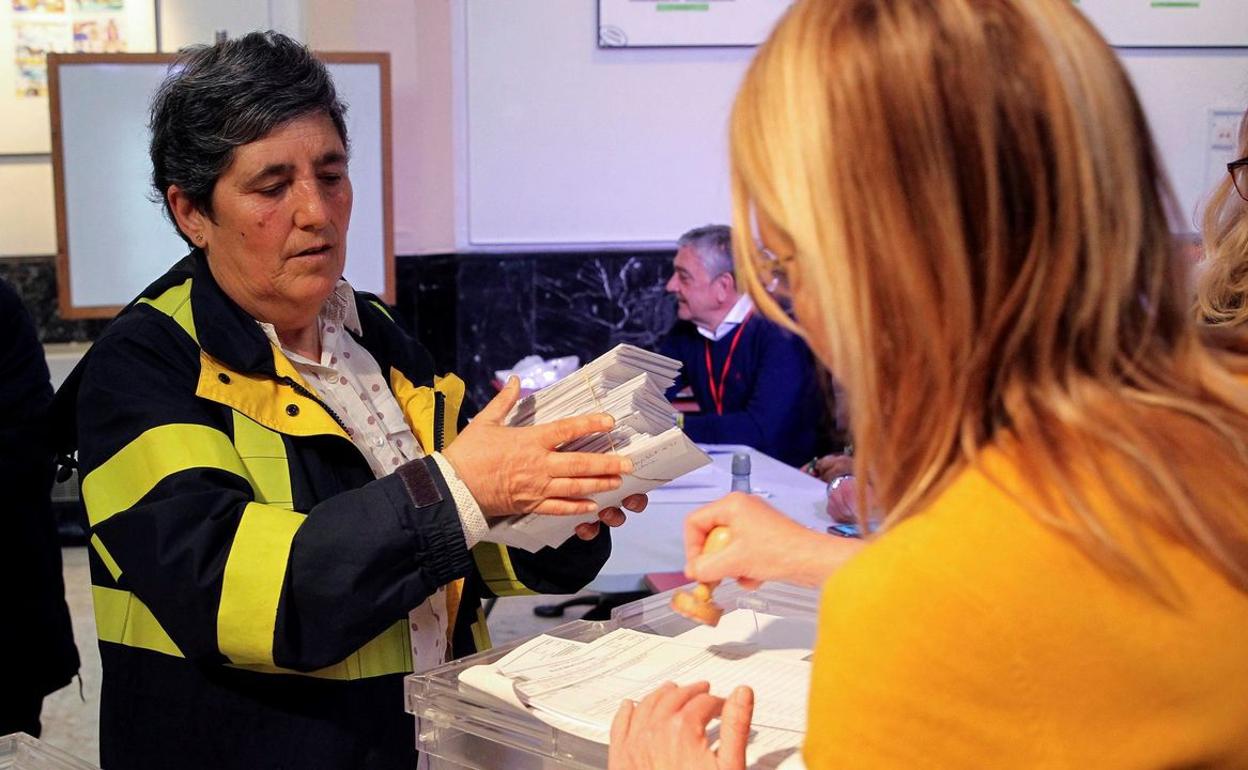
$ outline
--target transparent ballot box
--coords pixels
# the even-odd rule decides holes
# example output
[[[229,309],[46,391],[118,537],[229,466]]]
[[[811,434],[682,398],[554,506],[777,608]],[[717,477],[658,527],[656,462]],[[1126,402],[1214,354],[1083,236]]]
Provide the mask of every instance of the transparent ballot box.
[[[417,748],[428,757],[434,770],[554,770],[596,770],[607,767],[607,746],[556,728],[528,712],[502,704],[497,699],[460,683],[460,673],[473,666],[494,663],[529,640],[516,641],[405,679],[406,710],[418,719]],[[801,638],[807,650],[812,644],[819,597],[815,590],[768,582],[759,591],[749,592],[728,581],[715,590],[715,602],[728,613],[738,609],[760,614],[754,617],[776,616],[783,621],[766,627],[769,632],[780,625],[789,626],[786,638]],[[610,621],[572,621],[544,633],[548,636],[588,643],[621,628],[672,638],[692,630],[699,625],[670,609],[671,590],[614,609]]]
[[[0,737],[0,770],[99,770],[96,767],[24,733],[14,733]]]

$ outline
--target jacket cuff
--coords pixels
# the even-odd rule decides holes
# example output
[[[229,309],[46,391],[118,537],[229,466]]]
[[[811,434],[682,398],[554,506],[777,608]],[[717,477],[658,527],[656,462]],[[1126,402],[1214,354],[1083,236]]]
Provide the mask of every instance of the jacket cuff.
[[[470,550],[488,534],[489,528],[483,512],[465,483],[460,478],[451,463],[439,451],[430,455],[434,460],[444,479],[455,503],[459,515],[467,546]]]
[[[410,526],[417,533],[422,565],[437,585],[444,585],[470,573],[474,564],[454,500],[435,461],[429,457],[422,457],[399,466],[394,473],[401,482],[408,498],[410,513]]]

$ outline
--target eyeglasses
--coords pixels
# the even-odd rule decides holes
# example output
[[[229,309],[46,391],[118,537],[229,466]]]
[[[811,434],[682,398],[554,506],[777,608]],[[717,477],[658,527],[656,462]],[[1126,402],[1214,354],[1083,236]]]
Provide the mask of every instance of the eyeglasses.
[[[1227,169],[1231,177],[1236,190],[1241,198],[1248,202],[1248,156],[1227,164]]]

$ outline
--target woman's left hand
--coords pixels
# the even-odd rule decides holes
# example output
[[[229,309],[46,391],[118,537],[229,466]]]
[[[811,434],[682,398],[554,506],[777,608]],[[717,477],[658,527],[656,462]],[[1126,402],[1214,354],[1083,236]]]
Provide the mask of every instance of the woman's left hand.
[[[626,700],[618,711],[611,728],[608,770],[746,770],[746,749],[752,715],[754,694],[749,687],[739,687],[726,699],[709,695],[709,683],[701,682],[679,688],[668,681],[637,704]],[[706,733],[707,724],[716,716],[721,717],[719,749],[714,751],[710,749]]]
[[[618,527],[624,524],[627,518],[621,508],[613,507],[601,510],[598,515],[599,521],[610,527]],[[644,494],[636,494],[624,499],[622,505],[630,511],[635,512],[642,512],[648,504],[648,497]],[[599,522],[587,522],[577,526],[575,531],[578,537],[584,540],[591,540],[598,536],[600,528]]]

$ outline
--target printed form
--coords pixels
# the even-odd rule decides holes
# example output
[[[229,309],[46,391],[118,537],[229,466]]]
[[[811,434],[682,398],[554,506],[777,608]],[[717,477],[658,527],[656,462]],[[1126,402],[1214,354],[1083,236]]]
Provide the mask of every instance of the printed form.
[[[810,679],[809,638],[797,640],[806,647],[771,650],[699,631],[686,640],[619,628],[590,643],[540,636],[523,645],[493,665],[471,667],[460,674],[461,684],[488,694],[513,707],[523,709],[556,728],[604,744],[609,740],[610,725],[623,699],[641,700],[666,680],[680,685],[709,681],[712,694],[724,697],[739,685],[749,685],[755,691],[755,706],[747,758],[753,768],[793,767],[806,729],[806,706]],[[725,617],[729,628],[762,630],[783,627],[785,619],[738,609]],[[712,738],[717,732],[718,723],[712,723]],[[796,639],[790,632],[785,641]]]

